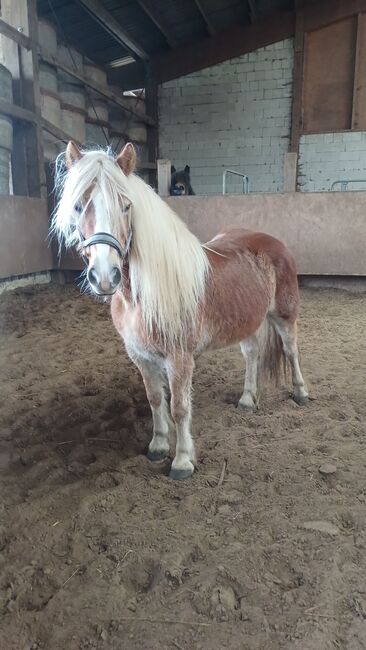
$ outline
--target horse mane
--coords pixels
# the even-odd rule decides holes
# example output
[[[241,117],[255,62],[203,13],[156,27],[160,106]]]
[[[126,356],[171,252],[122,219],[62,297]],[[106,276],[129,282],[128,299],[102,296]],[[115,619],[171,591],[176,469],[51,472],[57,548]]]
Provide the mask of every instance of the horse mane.
[[[133,304],[140,306],[145,325],[149,332],[156,328],[168,344],[182,344],[187,327],[196,319],[199,304],[203,298],[209,266],[208,258],[200,243],[174,211],[144,181],[134,174],[125,175],[116,162],[115,158],[104,151],[83,152],[82,158],[67,171],[59,160],[56,168],[56,187],[62,195],[53,217],[52,230],[68,247],[78,243],[77,225],[87,208],[97,195],[101,196],[108,220],[111,233],[119,239],[124,216],[122,210],[125,199],[132,203],[130,222],[133,234],[129,258],[129,270],[131,290]],[[74,209],[82,202],[83,206],[82,214]]]

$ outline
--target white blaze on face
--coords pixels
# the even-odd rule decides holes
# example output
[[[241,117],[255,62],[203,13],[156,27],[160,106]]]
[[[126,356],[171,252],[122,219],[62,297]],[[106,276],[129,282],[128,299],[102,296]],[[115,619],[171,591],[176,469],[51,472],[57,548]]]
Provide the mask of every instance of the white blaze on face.
[[[94,267],[96,273],[99,279],[101,288],[108,291],[110,285],[110,281],[112,269],[119,266],[119,258],[115,249],[106,244],[96,244],[92,247],[89,268]],[[95,215],[95,234],[102,232],[112,234],[109,223],[106,207],[102,196],[99,192],[93,200]]]

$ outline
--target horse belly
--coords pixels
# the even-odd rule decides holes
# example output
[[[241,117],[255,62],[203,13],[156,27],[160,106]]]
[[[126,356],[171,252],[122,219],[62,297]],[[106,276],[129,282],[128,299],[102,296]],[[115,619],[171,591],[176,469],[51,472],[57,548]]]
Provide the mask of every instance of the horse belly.
[[[255,333],[264,321],[274,302],[275,288],[275,272],[266,265],[264,267],[258,262],[254,264],[253,260],[241,259],[229,263],[220,272],[216,271],[208,289],[208,294],[202,320],[201,335],[198,348],[204,349],[225,347],[242,341]]]

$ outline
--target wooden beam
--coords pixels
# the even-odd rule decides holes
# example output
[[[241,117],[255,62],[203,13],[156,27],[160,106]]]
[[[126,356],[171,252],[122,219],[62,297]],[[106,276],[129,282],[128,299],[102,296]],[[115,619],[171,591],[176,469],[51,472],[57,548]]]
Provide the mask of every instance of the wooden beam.
[[[257,7],[256,0],[247,0],[247,2],[249,10],[250,20],[252,24],[255,23],[258,19],[258,12]]]
[[[294,43],[294,66],[293,89],[292,116],[291,121],[290,152],[298,154],[300,137],[302,130],[303,98],[304,55],[304,41],[305,37],[304,26],[304,12],[300,9],[296,14],[295,34]]]
[[[130,52],[132,56],[145,60],[149,59],[148,53],[144,50],[142,46],[135,41],[122,27],[112,14],[107,10],[99,0],[76,0],[76,2],[84,8],[92,17],[96,21],[102,26],[104,30],[108,32],[114,39],[116,41]]]
[[[202,0],[194,0],[195,3],[205,23],[207,29],[211,37],[212,36],[216,33],[216,31],[207,15],[207,13],[205,9],[202,4]]]
[[[146,109],[158,125],[158,85],[151,64],[149,63],[146,68],[145,91],[145,99]],[[148,163],[156,163],[159,152],[159,133],[158,128],[148,127],[147,132],[147,141]],[[149,182],[151,186],[155,187],[157,182],[155,169],[151,169],[149,175]]]
[[[41,49],[40,56],[41,60],[53,66],[55,66],[60,70],[77,79],[83,84],[89,87],[114,103],[127,112],[131,114],[140,121],[152,126],[155,124],[155,120],[151,117],[133,109],[131,106],[120,97],[114,93],[106,86],[102,86],[87,78],[74,69],[67,66],[59,62],[57,58]]]
[[[195,71],[218,64],[224,61],[253,51],[258,48],[293,36],[295,31],[295,12],[288,11],[279,13],[249,26],[236,26],[218,33],[214,37],[208,38],[198,43],[178,48],[169,54],[158,57],[153,61],[153,70],[158,83],[177,78]]]
[[[39,119],[35,112],[25,109],[15,104],[8,102],[0,97],[0,113],[5,115],[11,118],[11,119],[32,124],[39,124]]]
[[[158,11],[155,5],[149,0],[137,0],[137,2],[150,19],[164,36],[166,40],[170,47],[174,48],[177,44],[177,42],[173,35],[172,36],[171,30],[168,26],[164,25],[164,20]]]
[[[317,2],[308,6],[304,5],[304,30],[309,31],[320,28],[343,19],[366,11],[366,0],[324,0],[321,2]]]
[[[46,131],[52,135],[57,139],[65,143],[65,144],[72,140],[78,145],[82,145],[82,143],[66,132],[58,127],[54,125],[47,120],[42,118],[41,122],[42,124],[42,128]]]
[[[30,38],[26,36],[21,32],[0,18],[0,33],[13,41],[19,45],[29,50],[32,48],[32,42]]]

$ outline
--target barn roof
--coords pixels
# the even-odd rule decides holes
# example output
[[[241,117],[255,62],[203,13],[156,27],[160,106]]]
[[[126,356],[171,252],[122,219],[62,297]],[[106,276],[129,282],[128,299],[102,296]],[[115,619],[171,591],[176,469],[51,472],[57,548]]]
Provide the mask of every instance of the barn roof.
[[[65,40],[75,46],[96,63],[107,65],[131,57],[135,60],[149,60],[183,46],[192,45],[193,49],[196,43],[237,25],[248,26],[279,12],[294,9],[295,0],[37,0],[39,16],[54,23]]]

